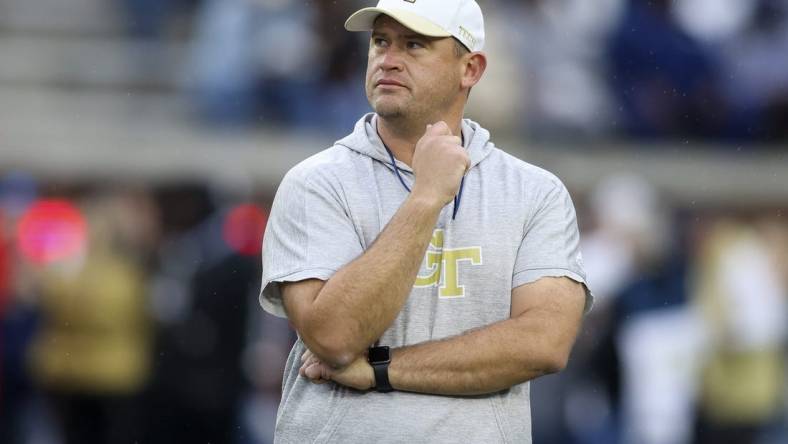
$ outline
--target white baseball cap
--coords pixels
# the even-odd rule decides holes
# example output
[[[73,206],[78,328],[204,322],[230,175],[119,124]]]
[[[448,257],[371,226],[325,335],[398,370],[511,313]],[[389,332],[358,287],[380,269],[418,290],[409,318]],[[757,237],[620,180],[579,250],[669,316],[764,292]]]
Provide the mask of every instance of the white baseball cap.
[[[433,37],[455,37],[470,51],[479,51],[483,49],[485,37],[483,16],[481,9],[475,0],[380,0],[376,7],[363,8],[350,16],[345,23],[345,28],[349,31],[369,31],[373,29],[375,19],[381,14],[388,15],[406,27],[420,34]]]

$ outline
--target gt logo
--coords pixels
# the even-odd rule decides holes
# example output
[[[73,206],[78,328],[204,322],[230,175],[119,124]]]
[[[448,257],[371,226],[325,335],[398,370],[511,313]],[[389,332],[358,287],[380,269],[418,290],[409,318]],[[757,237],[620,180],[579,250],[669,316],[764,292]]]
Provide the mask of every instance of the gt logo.
[[[465,287],[459,283],[459,262],[468,260],[473,265],[482,265],[482,254],[481,247],[472,247],[448,249],[443,249],[444,239],[444,231],[438,228],[434,232],[425,256],[425,263],[427,271],[426,275],[418,275],[413,287],[424,288],[439,285],[439,298],[457,298],[465,296]]]

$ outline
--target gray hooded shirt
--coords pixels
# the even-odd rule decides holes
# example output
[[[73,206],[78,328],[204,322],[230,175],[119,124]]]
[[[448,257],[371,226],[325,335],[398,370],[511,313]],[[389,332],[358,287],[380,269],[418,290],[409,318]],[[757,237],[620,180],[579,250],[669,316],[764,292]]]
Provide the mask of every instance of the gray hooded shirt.
[[[512,289],[546,276],[565,276],[585,284],[575,212],[567,189],[553,174],[520,160],[494,147],[488,131],[467,118],[462,123],[463,140],[471,161],[458,202],[448,204],[440,214],[414,286],[400,314],[380,339],[380,344],[396,347],[445,338],[510,318]],[[415,178],[410,167],[396,160],[399,176],[376,130],[376,114],[367,114],[356,124],[354,132],[331,147],[297,164],[284,178],[276,194],[264,238],[261,303],[266,312],[285,317],[278,283],[314,278],[325,280],[369,248],[406,198]],[[423,442],[531,442],[529,383],[522,383],[503,391],[480,396],[449,396],[402,392],[361,392],[332,383],[314,384],[298,374],[305,343],[298,339],[290,352],[284,373],[282,398],[277,417],[276,441],[280,443]],[[586,309],[591,307],[591,295],[587,292]]]

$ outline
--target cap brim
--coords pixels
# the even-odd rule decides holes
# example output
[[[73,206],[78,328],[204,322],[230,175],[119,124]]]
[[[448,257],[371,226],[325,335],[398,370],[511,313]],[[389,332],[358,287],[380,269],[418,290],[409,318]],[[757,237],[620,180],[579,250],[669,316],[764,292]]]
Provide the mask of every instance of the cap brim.
[[[405,10],[393,9],[385,9],[373,7],[369,7],[360,10],[351,15],[345,23],[345,28],[349,31],[369,31],[373,29],[374,22],[380,14],[384,14],[391,17],[398,22],[409,29],[419,34],[432,37],[450,37],[452,34],[434,23],[422,17]]]

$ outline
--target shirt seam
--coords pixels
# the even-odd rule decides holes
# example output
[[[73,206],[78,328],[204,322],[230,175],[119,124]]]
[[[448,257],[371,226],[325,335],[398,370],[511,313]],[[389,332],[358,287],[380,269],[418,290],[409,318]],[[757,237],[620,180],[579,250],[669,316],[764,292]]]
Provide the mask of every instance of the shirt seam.
[[[583,275],[577,270],[573,270],[573,269],[561,266],[546,266],[544,267],[527,268],[519,271],[515,271],[513,275],[515,275],[530,271],[534,271],[549,270],[553,269],[556,270],[563,270]]]
[[[298,273],[305,272],[303,271],[322,270],[336,272],[337,270],[332,268],[324,267],[309,267],[305,268],[302,268],[275,275],[270,277],[266,279],[268,283],[275,282],[279,279]]]

